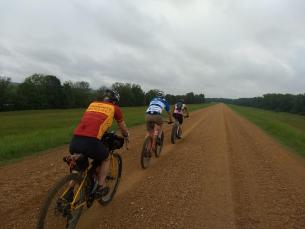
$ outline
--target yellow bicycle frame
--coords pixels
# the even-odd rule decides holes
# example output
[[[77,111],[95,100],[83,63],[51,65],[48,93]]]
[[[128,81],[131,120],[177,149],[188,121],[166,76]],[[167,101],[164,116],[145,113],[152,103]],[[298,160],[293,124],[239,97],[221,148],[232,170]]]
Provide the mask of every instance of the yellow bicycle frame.
[[[86,169],[83,176],[81,183],[77,190],[76,194],[75,194],[72,202],[71,203],[71,210],[75,210],[85,205],[86,203],[86,201],[85,201],[81,203],[76,204],[76,200],[77,200],[83,187],[84,187],[85,183],[88,173],[88,169]],[[110,157],[111,162],[110,165],[111,176],[114,177],[115,177],[115,162],[113,154],[111,154]],[[65,194],[67,193],[70,188],[69,186],[63,193],[61,196],[62,200],[63,199]]]

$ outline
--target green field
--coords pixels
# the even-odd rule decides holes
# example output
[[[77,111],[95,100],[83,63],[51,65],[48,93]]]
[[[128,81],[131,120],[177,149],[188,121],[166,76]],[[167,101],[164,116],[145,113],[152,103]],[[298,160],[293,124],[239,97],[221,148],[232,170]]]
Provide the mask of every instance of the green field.
[[[64,110],[34,110],[28,111],[6,112],[0,113],[0,164],[21,158],[27,155],[39,152],[51,148],[63,145],[69,143],[73,131],[84,111],[84,109],[66,109]],[[131,108],[122,108],[128,127],[139,125],[144,123],[144,114],[146,107],[133,107]],[[197,104],[195,105],[189,105],[189,110],[191,111],[208,106],[205,104]]]
[[[303,156],[305,156],[305,116],[296,115],[288,113],[267,111],[265,110],[253,108],[230,105],[232,109],[245,117],[254,123],[276,139],[282,144]]]

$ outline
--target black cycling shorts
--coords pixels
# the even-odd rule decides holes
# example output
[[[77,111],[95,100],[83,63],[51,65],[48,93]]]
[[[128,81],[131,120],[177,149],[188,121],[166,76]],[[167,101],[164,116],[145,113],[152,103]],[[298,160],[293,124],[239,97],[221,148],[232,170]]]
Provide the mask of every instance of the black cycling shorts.
[[[181,125],[183,122],[183,115],[182,114],[174,113],[173,112],[173,116],[177,121],[178,119],[179,124]]]
[[[100,162],[108,158],[109,154],[109,151],[101,141],[96,138],[83,136],[78,136],[74,135],[70,143],[70,147],[69,149],[71,154],[82,154],[86,157],[93,159],[99,162]],[[88,164],[87,159],[86,162],[85,161],[80,163],[81,164],[80,166],[83,170],[86,165],[84,163]]]

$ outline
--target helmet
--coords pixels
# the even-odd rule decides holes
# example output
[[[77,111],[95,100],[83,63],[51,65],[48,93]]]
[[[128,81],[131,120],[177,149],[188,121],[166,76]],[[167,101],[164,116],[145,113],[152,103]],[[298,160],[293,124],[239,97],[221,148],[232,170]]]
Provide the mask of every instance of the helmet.
[[[181,98],[177,100],[177,102],[184,103],[184,99]]]
[[[165,93],[163,91],[159,90],[156,92],[156,97],[163,98],[165,97]]]
[[[119,93],[115,90],[110,89],[106,89],[104,96],[104,101],[107,101],[117,103],[119,102],[120,97]]]

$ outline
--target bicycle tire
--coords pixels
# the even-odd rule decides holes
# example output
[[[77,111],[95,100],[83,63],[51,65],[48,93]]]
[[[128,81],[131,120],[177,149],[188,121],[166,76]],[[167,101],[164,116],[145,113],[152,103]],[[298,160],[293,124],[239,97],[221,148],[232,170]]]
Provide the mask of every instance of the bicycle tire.
[[[150,152],[148,152],[148,148],[150,150],[149,144],[150,145],[151,143],[151,139],[148,135],[144,140],[144,141],[141,153],[141,158],[140,163],[141,161],[141,166],[144,170],[145,169],[149,167],[150,157]]]
[[[176,122],[175,122],[172,128],[171,137],[171,143],[174,144],[176,143],[177,137],[177,130],[178,126]]]
[[[177,137],[180,139],[181,139],[182,131],[180,124],[178,127],[177,133]]]
[[[116,192],[119,185],[122,171],[122,159],[120,155],[118,154],[113,154],[113,160],[116,160],[117,164],[117,169],[116,174],[117,174],[113,189],[109,191],[109,193],[105,196],[104,196],[100,199],[98,201],[102,206],[106,206],[107,204],[111,202]],[[106,179],[106,186],[107,184],[107,179],[110,180],[109,176],[107,176]],[[111,161],[110,163],[112,163]],[[111,179],[113,179],[112,177]]]
[[[79,174],[72,173],[64,177],[55,183],[53,187],[49,190],[47,195],[40,210],[38,217],[37,225],[36,229],[44,229],[45,227],[45,221],[48,213],[51,209],[50,209],[52,202],[60,190],[60,189],[64,187],[64,185],[71,181],[75,181],[78,184],[80,184],[82,179],[81,178],[80,174]],[[66,228],[73,229],[75,228],[77,224],[82,212],[83,206],[74,211],[73,215],[74,215],[72,219],[68,220],[68,218],[67,217]],[[85,193],[83,189],[80,194],[80,201],[85,201]],[[64,217],[62,216],[57,216],[60,217]]]
[[[164,132],[162,130],[161,139],[161,143],[156,145],[156,148],[155,155],[157,158],[160,157],[161,152],[163,147],[164,136]]]

